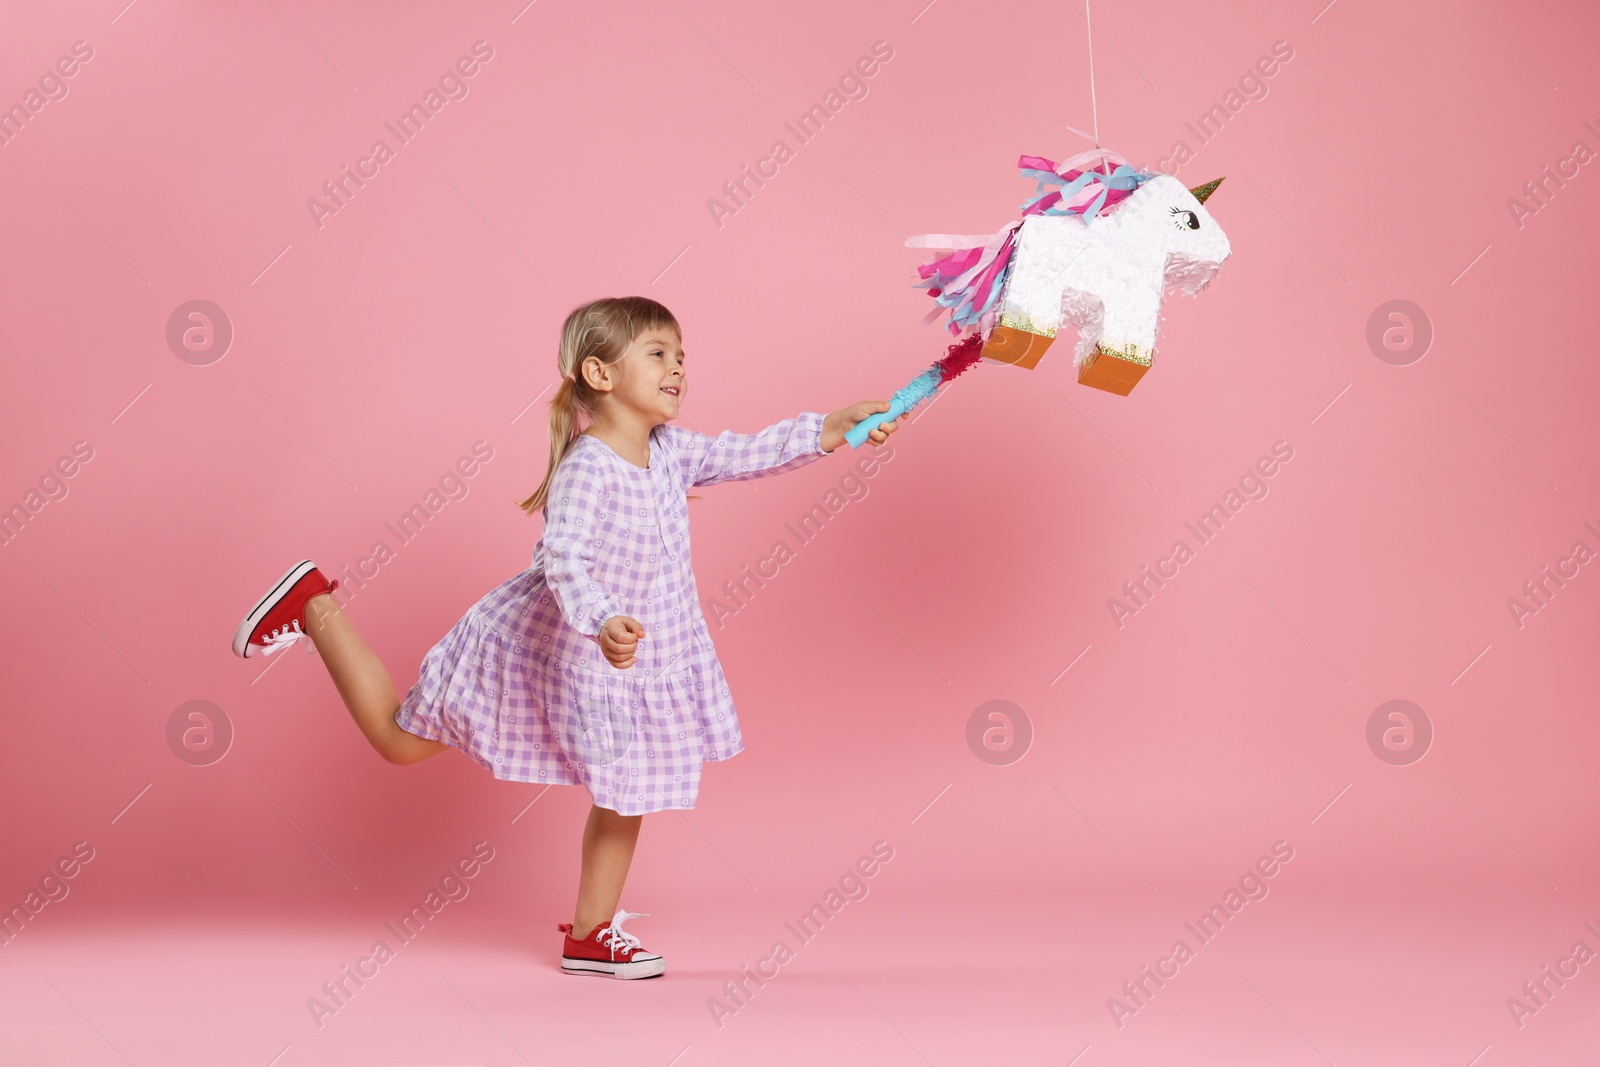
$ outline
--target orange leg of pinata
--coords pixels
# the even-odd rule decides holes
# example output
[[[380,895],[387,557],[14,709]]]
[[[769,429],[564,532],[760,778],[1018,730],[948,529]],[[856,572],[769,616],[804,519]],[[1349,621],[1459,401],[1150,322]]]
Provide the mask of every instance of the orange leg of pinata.
[[[1055,337],[998,322],[986,340],[982,354],[984,358],[1033,370]],[[1128,395],[1148,369],[1148,365],[1102,351],[1097,347],[1079,367],[1078,381],[1082,384],[1120,395]]]

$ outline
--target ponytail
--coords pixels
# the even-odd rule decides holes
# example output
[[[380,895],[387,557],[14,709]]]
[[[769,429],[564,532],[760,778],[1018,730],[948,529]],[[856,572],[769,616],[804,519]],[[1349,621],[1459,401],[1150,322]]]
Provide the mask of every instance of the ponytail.
[[[550,404],[550,427],[551,449],[549,462],[544,478],[531,496],[516,503],[530,516],[541,511],[545,505],[550,485],[560,461],[565,455],[576,435],[575,428],[576,419],[573,395],[575,384],[571,377],[563,377],[555,395]]]

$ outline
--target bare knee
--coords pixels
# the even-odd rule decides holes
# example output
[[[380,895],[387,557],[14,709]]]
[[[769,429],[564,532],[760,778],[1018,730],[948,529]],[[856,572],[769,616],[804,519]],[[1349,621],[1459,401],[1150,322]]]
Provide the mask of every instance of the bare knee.
[[[408,765],[417,763],[439,754],[450,747],[440,742],[416,738],[416,744],[397,748],[389,748],[381,753],[386,761],[395,765]]]
[[[389,730],[382,738],[370,738],[373,746],[388,763],[395,765],[408,765],[417,763],[437,755],[450,747],[442,741],[424,738],[413,734],[391,721]]]
[[[418,758],[410,749],[399,746],[386,746],[378,748],[379,753],[386,762],[392,765],[407,765],[418,762]]]

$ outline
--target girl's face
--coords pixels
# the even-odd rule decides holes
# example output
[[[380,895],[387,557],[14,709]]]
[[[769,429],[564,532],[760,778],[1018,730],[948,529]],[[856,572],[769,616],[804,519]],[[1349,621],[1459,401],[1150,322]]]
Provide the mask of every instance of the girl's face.
[[[605,372],[613,385],[609,391],[612,399],[658,423],[664,423],[676,418],[686,395],[685,358],[678,335],[669,328],[654,328],[641,333],[631,344],[620,360]]]

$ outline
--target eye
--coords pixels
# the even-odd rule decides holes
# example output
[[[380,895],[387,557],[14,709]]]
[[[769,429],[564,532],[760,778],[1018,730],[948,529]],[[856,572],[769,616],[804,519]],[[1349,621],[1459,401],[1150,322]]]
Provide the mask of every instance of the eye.
[[[1200,228],[1199,220],[1195,213],[1186,209],[1175,207],[1170,209],[1175,218],[1175,222],[1182,228],[1196,230]]]

